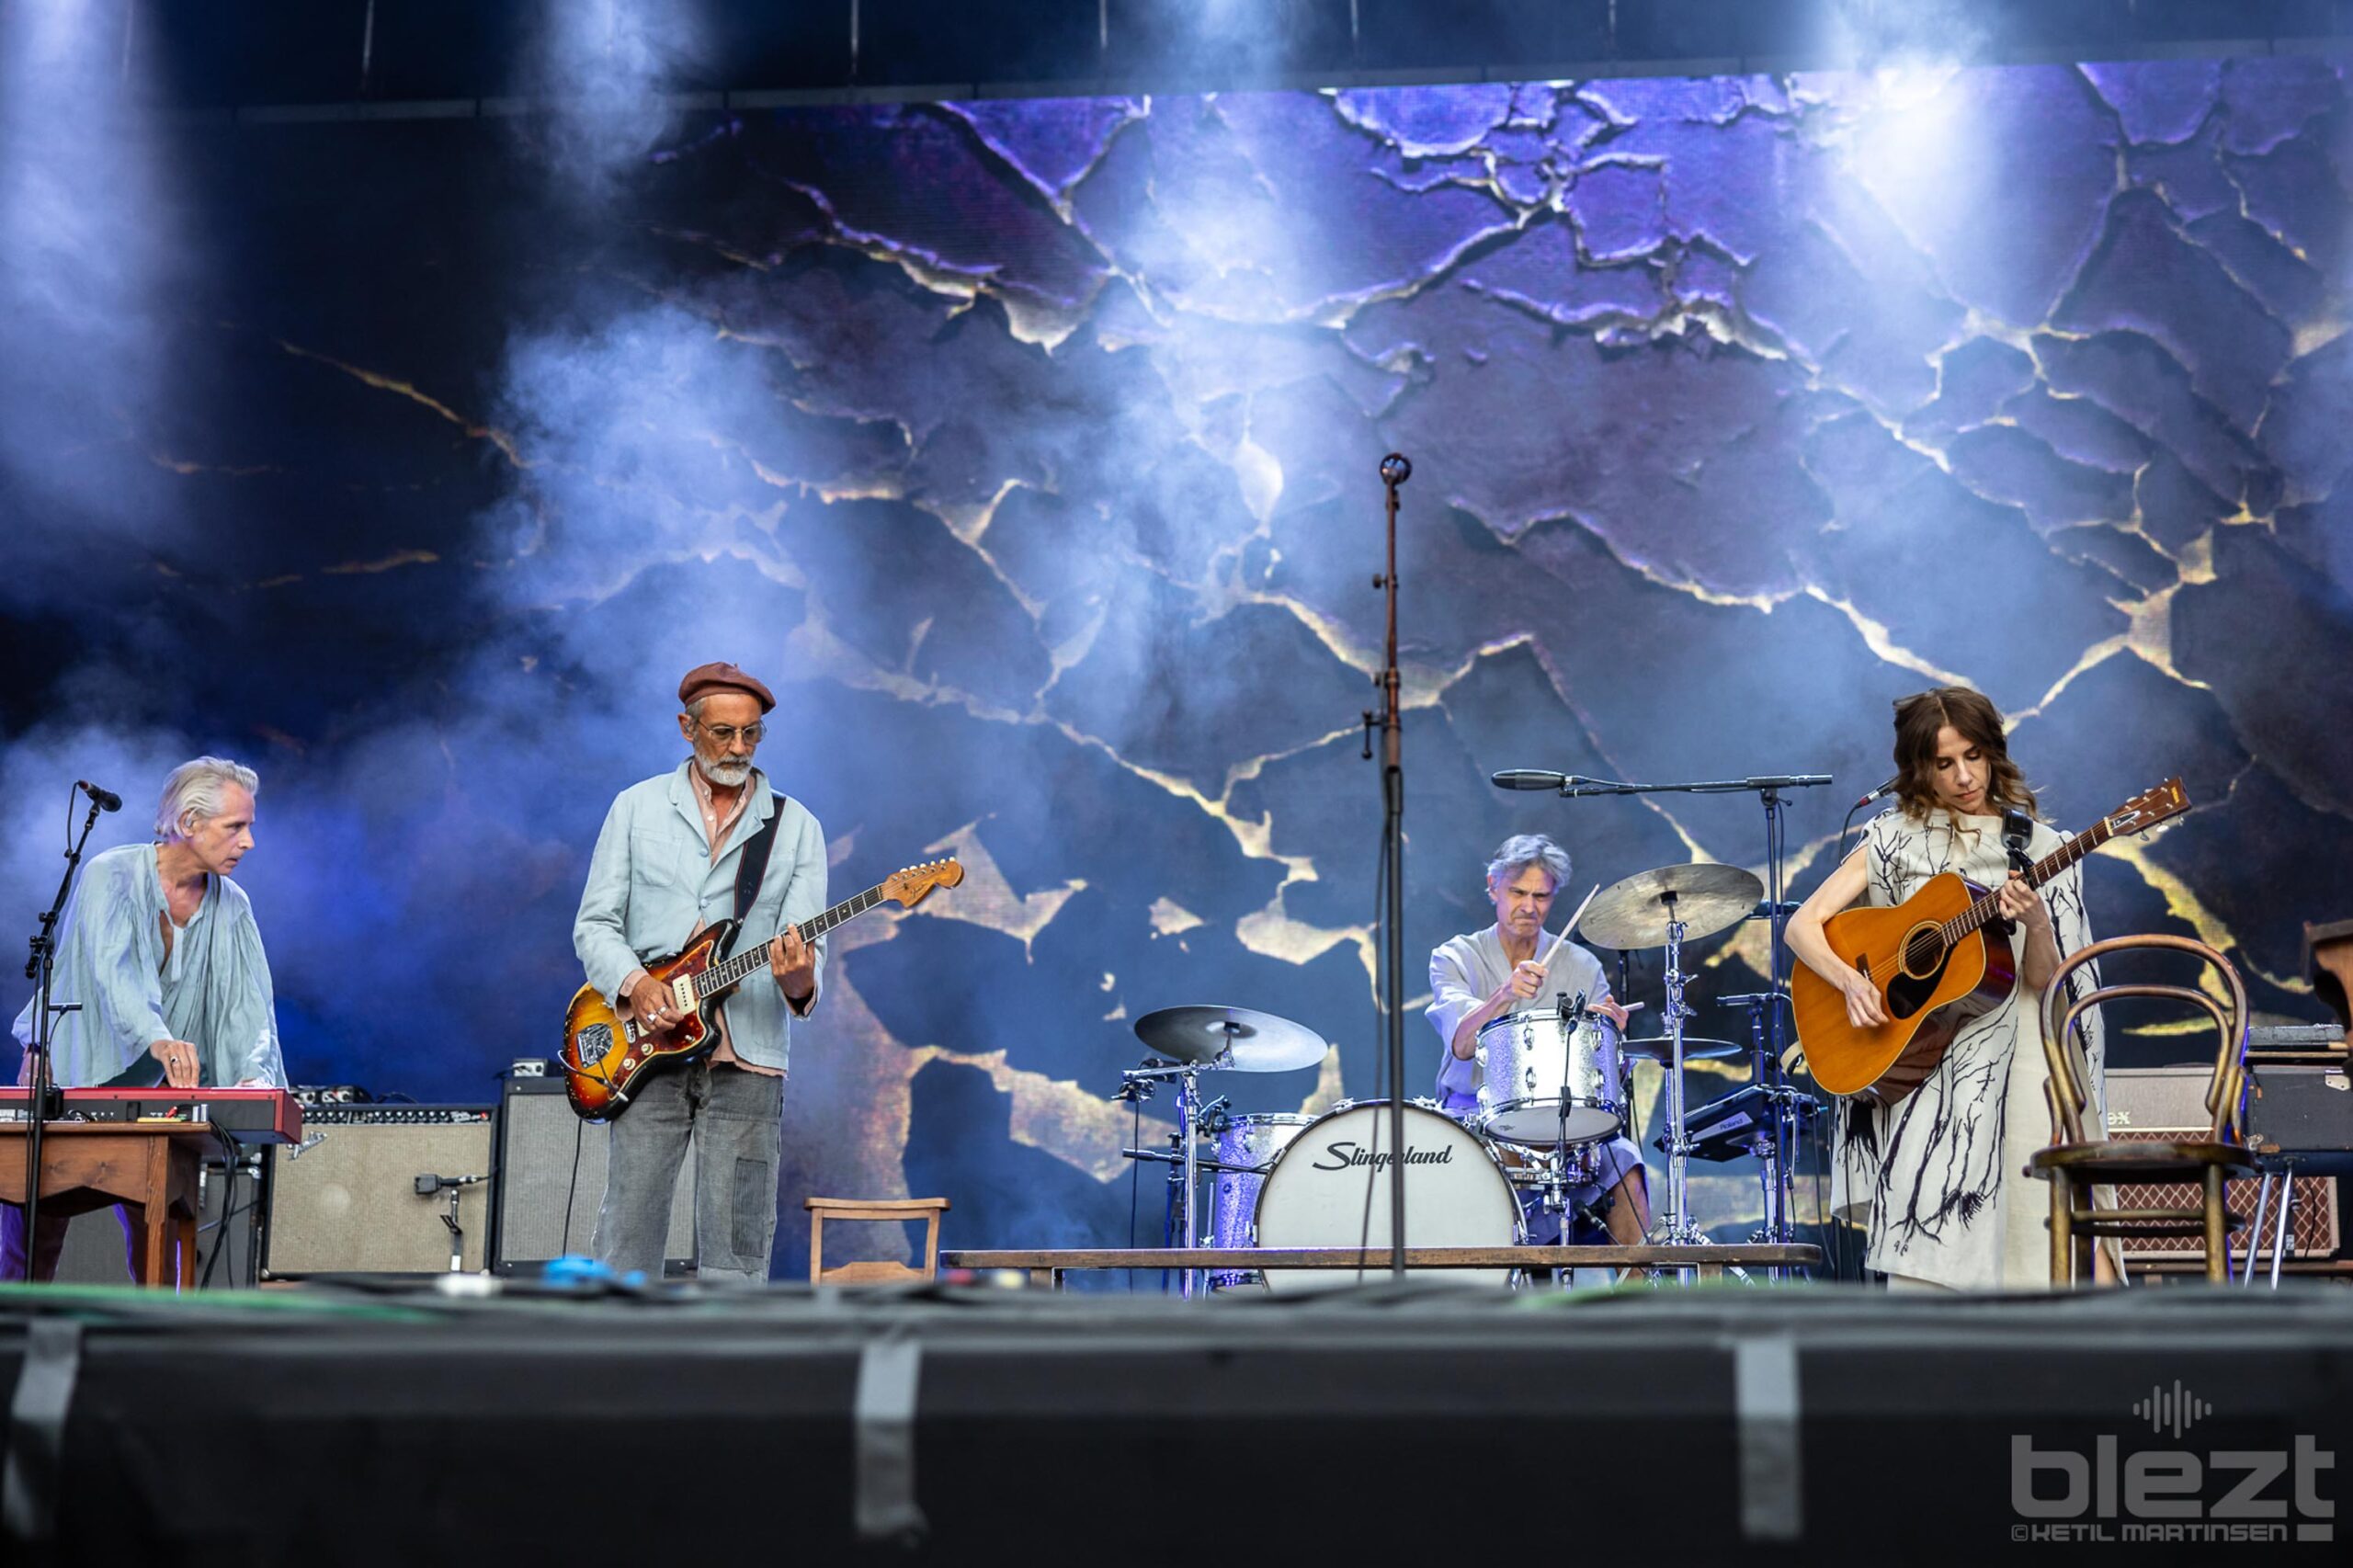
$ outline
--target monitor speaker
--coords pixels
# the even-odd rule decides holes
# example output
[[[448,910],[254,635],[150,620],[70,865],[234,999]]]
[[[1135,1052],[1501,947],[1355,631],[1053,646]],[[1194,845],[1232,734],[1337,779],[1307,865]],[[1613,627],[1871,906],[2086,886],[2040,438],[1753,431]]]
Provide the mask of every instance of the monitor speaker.
[[[560,1077],[507,1077],[502,1101],[493,1269],[501,1274],[533,1273],[554,1256],[590,1254],[606,1181],[608,1154],[607,1125],[584,1121],[573,1112]],[[697,1151],[689,1144],[673,1191],[664,1273],[674,1278],[691,1271],[695,1254],[693,1202]]]
[[[479,1271],[486,1253],[493,1157],[494,1112],[487,1107],[390,1106],[315,1107],[306,1110],[303,1142],[272,1150],[261,1270],[265,1279],[358,1273],[438,1273],[451,1270],[452,1236],[447,1224],[451,1189],[457,1193],[461,1269]],[[472,1185],[419,1194],[420,1177],[477,1178]]]

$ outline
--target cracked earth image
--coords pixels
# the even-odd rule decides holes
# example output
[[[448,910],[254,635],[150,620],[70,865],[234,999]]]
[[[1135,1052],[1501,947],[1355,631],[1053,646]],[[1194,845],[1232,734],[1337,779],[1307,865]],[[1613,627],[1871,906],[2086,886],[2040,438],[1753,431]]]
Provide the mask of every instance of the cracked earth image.
[[[1950,681],[1989,693],[2050,821],[2074,830],[2177,773],[2196,809],[2088,862],[2094,931],[2193,933],[2228,949],[2268,1015],[2313,1019],[2300,925],[2353,915],[2349,448],[2353,102],[2324,62],[2285,60],[811,108],[698,119],[593,201],[548,179],[532,120],[189,131],[174,208],[200,260],[150,325],[174,368],[168,393],[51,457],[84,495],[136,485],[138,510],[86,558],[61,540],[13,546],[10,907],[37,908],[56,875],[54,790],[114,757],[136,806],[179,755],[227,750],[263,770],[261,846],[247,865],[295,1077],[485,1102],[509,1059],[549,1054],[576,971],[569,924],[597,822],[617,790],[677,762],[671,690],[688,665],[724,657],[762,675],[782,699],[760,762],[825,824],[836,899],[939,853],[964,858],[964,886],[840,931],[818,1019],[794,1033],[779,1275],[801,1271],[800,1195],[949,1194],[950,1246],[1116,1244],[1160,1237],[1160,1166],[1131,1195],[1123,1147],[1166,1138],[1170,1100],[1115,1101],[1138,1015],[1176,1003],[1232,1003],[1299,1019],[1335,1042],[1320,1067],[1217,1082],[1236,1110],[1298,1111],[1381,1093],[1372,964],[1380,781],[1359,752],[1381,641],[1381,454],[1411,456],[1399,527],[1407,781],[1408,1094],[1429,1094],[1439,1044],[1418,1013],[1429,948],[1487,921],[1480,869],[1508,832],[1552,834],[1586,886],[1697,857],[1762,869],[1765,822],[1753,795],[1564,801],[1493,790],[1489,771],[1526,767],[1654,783],[1824,771],[1789,812],[1792,897],[1824,872],[1847,803],[1888,774],[1892,699]],[[1766,939],[1756,923],[1697,945],[1699,1034],[1745,1030],[1713,997],[1758,984]],[[1703,1221],[1738,1237],[1756,1220],[1747,1167],[1713,1167],[1697,1186]],[[2153,1022],[2111,1048],[2119,1065],[2186,1060],[2204,1046]],[[1658,966],[1636,954],[1630,984],[1657,1017]],[[421,1030],[413,1003],[430,995],[461,1017]],[[1703,1063],[1695,1096],[1742,1081]]]

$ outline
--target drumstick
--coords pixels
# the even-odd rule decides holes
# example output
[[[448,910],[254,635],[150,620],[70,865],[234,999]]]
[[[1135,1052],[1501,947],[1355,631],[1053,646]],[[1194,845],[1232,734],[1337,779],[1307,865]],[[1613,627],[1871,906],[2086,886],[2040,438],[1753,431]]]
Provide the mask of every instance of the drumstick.
[[[1560,947],[1566,939],[1599,890],[1599,884],[1596,884],[1574,912],[1571,918],[1547,951],[1540,966],[1549,971],[1549,968]]]

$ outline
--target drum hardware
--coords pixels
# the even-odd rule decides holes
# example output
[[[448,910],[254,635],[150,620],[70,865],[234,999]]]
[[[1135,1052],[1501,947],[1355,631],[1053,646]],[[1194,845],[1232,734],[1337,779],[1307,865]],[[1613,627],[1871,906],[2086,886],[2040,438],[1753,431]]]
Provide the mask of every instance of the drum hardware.
[[[1150,1062],[1123,1074],[1123,1080],[1135,1082],[1173,1077],[1177,1085],[1176,1151],[1172,1159],[1178,1246],[1190,1249],[1203,1244],[1197,1209],[1201,1162],[1199,1144],[1212,1117],[1224,1117],[1224,1096],[1204,1108],[1200,1100],[1199,1076],[1203,1071],[1281,1072],[1316,1064],[1329,1051],[1328,1042],[1306,1027],[1275,1016],[1245,1008],[1211,1005],[1190,1005],[1157,1009],[1136,1019],[1132,1030],[1147,1048],[1169,1062]],[[1180,1294],[1189,1300],[1203,1285],[1199,1270],[1186,1269],[1180,1273]]]
[[[1593,939],[1620,949],[1665,945],[1664,1017],[1667,1032],[1668,1194],[1662,1241],[1667,1244],[1699,1244],[1706,1240],[1690,1219],[1688,1199],[1688,1168],[1691,1152],[1683,1081],[1686,1058],[1685,1023],[1697,1014],[1686,1002],[1687,977],[1682,968],[1682,944],[1715,934],[1749,916],[1765,887],[1756,876],[1737,868],[1696,862],[1638,873],[1603,890],[1587,911],[1584,926]]]
[[[1751,1238],[1761,1243],[1793,1243],[1796,1238],[1794,1182],[1800,1137],[1809,1121],[1822,1108],[1813,1096],[1790,1082],[1768,1021],[1768,1009],[1777,1014],[1787,1006],[1787,993],[1778,990],[1718,997],[1718,1006],[1743,1007],[1747,1011],[1753,1067],[1749,1103],[1760,1119],[1754,1135],[1747,1140],[1760,1162],[1764,1196],[1764,1225]],[[1724,1105],[1739,1096],[1728,1096],[1714,1104]]]
[[[1263,1165],[1231,1165],[1211,1157],[1199,1157],[1193,1162],[1197,1170],[1212,1175],[1229,1173],[1263,1176],[1269,1167]],[[1127,1149],[1120,1151],[1124,1158],[1143,1162],[1182,1165],[1185,1162],[1181,1153],[1174,1150]]]

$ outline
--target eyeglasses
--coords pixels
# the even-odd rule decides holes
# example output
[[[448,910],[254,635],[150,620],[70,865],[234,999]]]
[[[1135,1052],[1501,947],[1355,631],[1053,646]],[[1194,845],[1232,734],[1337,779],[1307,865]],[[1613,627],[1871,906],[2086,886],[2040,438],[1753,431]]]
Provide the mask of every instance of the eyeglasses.
[[[708,724],[696,718],[693,722],[707,733],[722,747],[731,746],[739,736],[749,744],[756,747],[765,737],[766,728],[765,722],[756,722],[739,728],[734,726]]]

